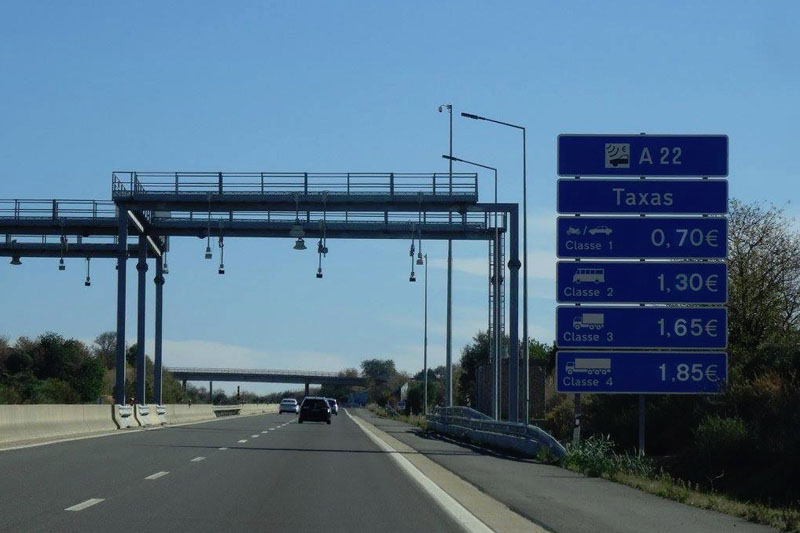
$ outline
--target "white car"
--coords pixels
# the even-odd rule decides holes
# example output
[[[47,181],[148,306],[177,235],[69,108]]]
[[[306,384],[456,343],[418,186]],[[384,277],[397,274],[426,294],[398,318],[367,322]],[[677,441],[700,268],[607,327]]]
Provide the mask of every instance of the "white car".
[[[283,414],[285,412],[295,414],[299,414],[299,406],[297,400],[293,398],[286,398],[281,401],[279,407],[279,414]]]

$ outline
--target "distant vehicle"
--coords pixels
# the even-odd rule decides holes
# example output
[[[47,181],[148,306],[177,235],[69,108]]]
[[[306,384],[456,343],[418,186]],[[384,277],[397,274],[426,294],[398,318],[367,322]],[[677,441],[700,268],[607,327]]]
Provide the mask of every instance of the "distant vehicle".
[[[283,414],[285,412],[295,414],[299,414],[299,408],[297,400],[293,398],[285,398],[280,402],[279,409],[279,414]]]
[[[331,410],[325,398],[321,397],[305,397],[301,405],[299,414],[298,423],[302,423],[305,421],[315,421],[326,422],[327,424],[331,424]]]
[[[597,359],[577,358],[573,362],[566,363],[566,372],[570,375],[574,373],[603,374],[603,375],[608,374],[611,370],[611,359]]]
[[[604,269],[578,268],[572,278],[573,283],[579,284],[583,282],[592,282],[596,284],[605,282],[605,278]]]
[[[573,329],[578,330],[585,328],[593,330],[596,329],[602,329],[604,326],[604,314],[600,313],[583,313],[582,315],[576,316],[573,320]]]
[[[587,232],[591,235],[594,235],[600,233],[602,233],[606,235],[610,235],[613,231],[607,226],[603,225],[592,228]]]
[[[336,399],[331,398],[327,398],[326,400],[331,410],[332,414],[337,415],[338,417],[338,413],[339,407]]]
[[[581,235],[581,230],[578,228],[570,226],[567,230],[567,235]]]

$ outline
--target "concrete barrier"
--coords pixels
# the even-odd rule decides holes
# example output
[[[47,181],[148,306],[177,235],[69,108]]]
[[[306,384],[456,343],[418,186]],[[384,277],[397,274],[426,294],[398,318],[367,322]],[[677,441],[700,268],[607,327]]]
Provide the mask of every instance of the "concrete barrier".
[[[138,404],[134,406],[134,416],[140,427],[146,427],[151,425],[150,416],[150,411],[148,405],[140,405]]]
[[[117,428],[120,429],[136,428],[140,426],[134,415],[134,410],[132,406],[128,405],[114,405],[112,408],[113,420]]]
[[[204,421],[216,418],[211,405],[207,404],[195,404],[191,405],[185,404],[168,404],[164,406],[166,409],[166,419],[168,424],[179,424]]]
[[[253,415],[257,414],[278,413],[279,404],[243,404],[240,411],[240,415]]]
[[[156,415],[158,419],[160,424],[163,425],[167,424],[166,413],[166,406],[164,405],[156,405]]]
[[[158,415],[158,406],[154,404],[148,404],[149,415],[148,416],[149,425],[154,426],[161,426],[162,423]]]
[[[0,405],[0,444],[58,438],[109,431],[116,429],[111,416],[111,406],[105,405]]]

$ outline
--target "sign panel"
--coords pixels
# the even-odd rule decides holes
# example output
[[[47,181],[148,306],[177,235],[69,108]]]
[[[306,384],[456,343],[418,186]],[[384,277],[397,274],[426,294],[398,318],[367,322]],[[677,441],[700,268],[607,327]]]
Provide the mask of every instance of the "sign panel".
[[[588,262],[562,261],[557,263],[557,303],[670,303],[723,304],[727,302],[727,266],[723,263],[696,262]]]
[[[609,348],[639,348],[706,349],[725,348],[727,344],[727,309],[718,307],[639,307],[559,306],[556,311],[557,347],[562,348],[598,349]]]
[[[728,185],[727,180],[636,180],[624,179],[612,180],[558,179],[557,205],[559,213],[636,214],[723,214],[727,213]]]
[[[727,220],[721,217],[717,218],[617,217],[557,217],[557,235],[558,239],[557,254],[559,258],[726,258],[727,240]]]
[[[724,177],[728,175],[728,137],[723,135],[581,135],[562,134],[558,136],[558,176],[626,176],[681,177]]]
[[[556,357],[556,388],[559,393],[640,394],[712,394],[721,393],[727,380],[727,354],[710,352],[570,352],[558,351]]]

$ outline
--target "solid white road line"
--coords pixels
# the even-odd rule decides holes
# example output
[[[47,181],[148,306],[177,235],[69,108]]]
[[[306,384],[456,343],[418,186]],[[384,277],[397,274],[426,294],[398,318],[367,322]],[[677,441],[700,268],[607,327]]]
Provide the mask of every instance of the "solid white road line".
[[[154,480],[164,476],[168,474],[170,472],[166,471],[161,471],[146,477],[145,479],[150,480]]]
[[[247,441],[247,439],[242,439],[237,441],[239,442],[237,443],[246,443]]]
[[[493,531],[441,488],[432,481],[392,447],[381,439],[348,412],[346,409],[345,412],[349,418],[355,422],[378,447],[387,452],[389,457],[410,477],[452,518],[463,528],[467,531],[472,532],[490,533]]]
[[[104,499],[98,498],[93,498],[87,500],[83,502],[67,508],[66,507],[65,511],[80,511],[104,501]]]
[[[206,458],[204,457],[200,456],[192,459],[191,462],[199,462],[204,460]]]

